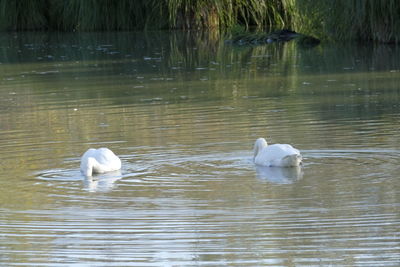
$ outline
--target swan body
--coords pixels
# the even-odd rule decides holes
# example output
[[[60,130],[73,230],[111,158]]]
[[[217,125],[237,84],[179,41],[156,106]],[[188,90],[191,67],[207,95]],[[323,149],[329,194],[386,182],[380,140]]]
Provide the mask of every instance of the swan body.
[[[101,148],[97,149],[89,148],[83,155],[81,159],[81,163],[80,167],[81,171],[85,176],[89,177],[96,173],[102,173],[114,171],[121,169],[121,161],[110,149],[106,148]]]
[[[255,143],[254,148],[254,163],[261,166],[273,167],[292,167],[299,166],[302,161],[302,157],[299,151],[288,144],[278,144],[268,145],[264,138],[258,138]]]

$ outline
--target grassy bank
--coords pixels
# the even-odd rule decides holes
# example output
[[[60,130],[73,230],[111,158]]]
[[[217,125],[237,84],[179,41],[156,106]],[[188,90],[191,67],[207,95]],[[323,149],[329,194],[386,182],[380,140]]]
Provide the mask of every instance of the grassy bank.
[[[322,0],[318,1],[306,0],[151,0],[6,0],[0,0],[0,30],[46,30],[69,31],[104,31],[127,30],[166,29],[203,29],[216,31],[233,29],[239,26],[246,29],[251,27],[263,31],[275,28],[287,28],[323,39],[343,40],[363,40],[385,42],[400,42],[400,2],[395,0]]]

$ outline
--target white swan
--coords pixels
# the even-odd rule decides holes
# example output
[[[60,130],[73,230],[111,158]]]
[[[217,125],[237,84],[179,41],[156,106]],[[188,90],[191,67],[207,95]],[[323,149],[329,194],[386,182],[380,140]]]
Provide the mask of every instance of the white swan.
[[[270,167],[274,166],[279,167],[292,167],[299,166],[302,161],[302,157],[299,151],[288,144],[278,144],[268,145],[264,138],[258,138],[255,143],[254,148],[254,163],[258,165]]]
[[[83,155],[81,159],[81,163],[80,167],[81,171],[84,175],[88,177],[92,176],[92,174],[97,173],[102,173],[119,170],[121,167],[121,161],[112,151],[107,148],[101,148],[97,149],[89,148]]]

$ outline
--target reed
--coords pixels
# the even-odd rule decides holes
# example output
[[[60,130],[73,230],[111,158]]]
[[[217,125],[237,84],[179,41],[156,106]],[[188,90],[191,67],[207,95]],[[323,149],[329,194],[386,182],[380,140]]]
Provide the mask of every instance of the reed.
[[[214,31],[223,31],[235,28],[239,25],[246,29],[253,28],[264,31],[279,28],[287,28],[315,36],[321,39],[348,40],[370,40],[382,42],[400,42],[400,2],[396,0],[321,0],[317,1],[309,0],[163,0],[25,0],[0,0],[0,30],[37,30],[88,31],[136,30],[151,29],[206,29]]]
[[[285,25],[286,21],[286,11],[283,3],[289,0],[272,0],[268,1],[252,0],[219,0],[215,1],[201,0],[169,0],[167,3],[169,26],[173,28],[180,28],[191,29],[206,28],[221,29],[229,28],[237,24],[242,24],[247,27],[252,26],[259,28],[264,28],[270,26],[280,27]]]

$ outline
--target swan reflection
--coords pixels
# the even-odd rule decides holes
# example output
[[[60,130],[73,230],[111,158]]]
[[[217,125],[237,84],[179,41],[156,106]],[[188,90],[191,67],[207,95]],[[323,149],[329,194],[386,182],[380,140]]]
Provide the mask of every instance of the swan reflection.
[[[112,190],[115,186],[115,182],[121,179],[122,175],[120,170],[116,170],[118,171],[114,171],[102,174],[86,177],[85,176],[84,183],[84,188],[89,191],[92,192],[107,192]]]
[[[265,180],[272,183],[279,184],[289,184],[293,183],[302,178],[303,174],[302,168],[300,166],[294,167],[274,167],[256,166],[256,170],[257,176],[260,179]]]

